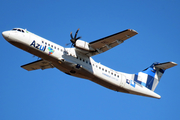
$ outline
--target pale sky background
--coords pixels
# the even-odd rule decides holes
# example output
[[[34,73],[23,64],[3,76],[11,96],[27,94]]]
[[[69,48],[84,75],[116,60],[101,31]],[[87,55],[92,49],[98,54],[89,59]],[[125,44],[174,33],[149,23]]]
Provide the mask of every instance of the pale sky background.
[[[62,1],[56,0],[31,0],[27,1],[19,0],[0,0],[0,31],[2,32],[16,27],[25,28],[34,33],[47,39],[63,46],[70,42],[70,32],[74,32],[80,27],[79,35],[85,41],[90,42],[126,29],[135,29],[139,34],[129,39],[122,44],[104,53],[93,57],[94,60],[113,69],[123,72],[130,73],[136,73],[148,67],[154,62],[164,62],[173,61],[180,64],[180,42],[179,38],[180,30],[180,0],[155,0],[157,1],[129,0],[124,1],[118,0],[103,0],[105,1],[95,0],[88,1],[80,0],[66,0]],[[11,45],[0,36],[1,45],[0,49],[1,53],[0,66],[1,66],[0,79],[0,120],[118,120],[123,119],[130,120],[134,119],[143,120],[179,120],[180,102],[180,76],[179,65],[167,70],[162,78],[155,91],[163,97],[161,99],[157,99],[116,92],[103,87],[88,80],[73,77],[67,75],[55,68],[54,69],[40,70],[28,72],[21,68],[20,66],[37,60],[38,58]]]

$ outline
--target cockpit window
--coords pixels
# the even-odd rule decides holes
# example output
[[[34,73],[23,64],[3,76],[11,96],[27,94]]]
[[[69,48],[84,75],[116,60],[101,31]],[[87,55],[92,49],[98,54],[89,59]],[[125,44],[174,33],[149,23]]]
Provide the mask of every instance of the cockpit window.
[[[16,31],[23,32],[24,34],[24,30],[23,29],[19,29],[15,28],[11,30]]]

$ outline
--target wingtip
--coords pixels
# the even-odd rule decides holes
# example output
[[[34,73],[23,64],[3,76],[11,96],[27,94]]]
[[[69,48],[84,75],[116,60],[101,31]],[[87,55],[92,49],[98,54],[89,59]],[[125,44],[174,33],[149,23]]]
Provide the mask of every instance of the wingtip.
[[[138,32],[136,30],[132,29],[127,29],[128,31],[132,31],[138,34]]]
[[[171,62],[174,66],[179,65],[177,63],[173,62]]]
[[[171,63],[172,67],[179,65],[178,64],[174,62],[170,61],[172,62],[168,62]]]

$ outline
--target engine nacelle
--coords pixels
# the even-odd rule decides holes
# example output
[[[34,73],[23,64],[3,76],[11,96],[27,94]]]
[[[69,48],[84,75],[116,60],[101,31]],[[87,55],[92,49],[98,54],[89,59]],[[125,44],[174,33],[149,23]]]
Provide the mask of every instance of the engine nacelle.
[[[89,48],[89,43],[81,40],[77,40],[75,44],[75,47],[81,49],[81,50],[90,51],[94,51],[94,49],[90,47]]]

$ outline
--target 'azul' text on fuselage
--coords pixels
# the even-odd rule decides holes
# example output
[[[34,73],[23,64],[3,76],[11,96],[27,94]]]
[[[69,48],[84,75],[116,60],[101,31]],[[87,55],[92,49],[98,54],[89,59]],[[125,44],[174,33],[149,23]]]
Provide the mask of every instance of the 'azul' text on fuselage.
[[[32,46],[44,52],[46,48],[46,46],[40,45],[38,42],[37,44],[35,40],[29,45]]]

